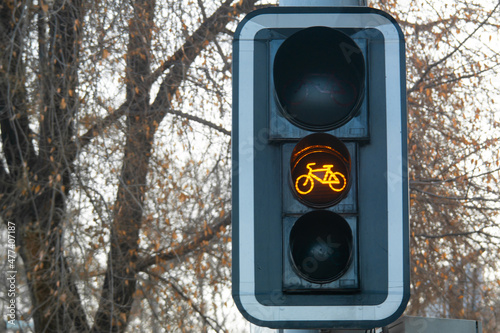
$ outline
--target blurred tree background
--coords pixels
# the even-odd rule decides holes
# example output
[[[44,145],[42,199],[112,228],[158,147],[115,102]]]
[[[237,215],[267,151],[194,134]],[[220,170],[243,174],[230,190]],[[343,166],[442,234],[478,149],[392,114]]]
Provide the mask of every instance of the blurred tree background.
[[[18,257],[18,319],[31,323],[28,332],[239,332],[247,327],[234,306],[230,295],[231,235],[230,151],[231,117],[231,38],[241,17],[257,7],[273,5],[250,0],[232,1],[161,1],[3,0],[0,5],[0,214],[2,243],[7,245],[7,223],[15,223]],[[497,268],[500,256],[499,87],[500,3],[460,0],[436,2],[384,0],[368,4],[390,12],[400,22],[407,39],[407,51],[411,220],[412,297],[406,314],[483,320],[484,332],[500,332],[500,279]],[[7,265],[7,248],[2,246],[2,265]],[[2,314],[9,300],[4,292],[2,296]]]
[[[500,207],[500,155],[499,59],[499,28],[500,2],[487,4],[471,1],[445,1],[441,2],[411,1],[405,10],[396,1],[383,3],[384,7],[396,17],[405,32],[407,45],[407,87],[409,122],[409,166],[411,211],[410,215],[411,227],[412,295],[407,314],[452,318],[482,319],[485,332],[500,332],[500,303],[498,266],[500,257],[500,218],[498,214]]]

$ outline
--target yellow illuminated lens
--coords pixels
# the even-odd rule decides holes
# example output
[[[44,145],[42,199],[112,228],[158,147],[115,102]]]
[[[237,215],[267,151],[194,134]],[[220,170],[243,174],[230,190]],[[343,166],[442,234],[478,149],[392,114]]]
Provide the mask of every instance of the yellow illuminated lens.
[[[302,140],[295,148],[292,154],[291,165],[291,179],[296,196],[305,204],[314,207],[327,207],[336,204],[346,196],[349,190],[350,174],[350,158],[347,149],[339,140],[332,136],[325,134],[313,134],[312,141],[310,135]],[[326,145],[316,144],[319,139],[325,139],[320,141],[325,141]]]
[[[322,184],[326,184],[335,192],[341,192],[346,186],[346,177],[340,172],[332,171],[333,165],[325,165],[321,168],[312,168],[317,164],[314,162],[306,164],[306,166],[309,171],[307,174],[300,175],[296,180],[295,187],[298,193],[303,195],[311,193],[313,189],[314,185],[314,181],[318,181]],[[323,174],[323,178],[318,177],[318,174]]]

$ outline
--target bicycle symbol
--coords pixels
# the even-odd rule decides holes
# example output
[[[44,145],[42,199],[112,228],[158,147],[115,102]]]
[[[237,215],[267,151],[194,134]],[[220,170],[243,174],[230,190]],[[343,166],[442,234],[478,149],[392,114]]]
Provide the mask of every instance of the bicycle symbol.
[[[333,165],[323,165],[323,168],[313,169],[313,166],[317,164],[313,162],[314,163],[308,163],[306,167],[309,169],[309,172],[296,178],[295,187],[298,193],[304,195],[310,193],[313,189],[315,180],[320,182],[322,184],[328,184],[331,189],[336,192],[342,191],[346,186],[347,182],[345,177],[341,172],[332,172]],[[324,173],[323,178],[318,177],[315,173]]]

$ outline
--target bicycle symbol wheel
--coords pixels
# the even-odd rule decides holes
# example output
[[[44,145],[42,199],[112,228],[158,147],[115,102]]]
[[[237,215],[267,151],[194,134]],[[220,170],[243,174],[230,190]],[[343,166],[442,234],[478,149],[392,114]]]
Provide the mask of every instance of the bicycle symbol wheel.
[[[303,195],[307,194],[311,192],[314,186],[314,180],[311,176],[307,175],[300,175],[296,180],[295,187],[298,193]]]
[[[342,191],[346,187],[347,183],[345,176],[342,173],[338,172],[333,172],[333,173],[330,177],[329,186],[333,191],[338,192]]]

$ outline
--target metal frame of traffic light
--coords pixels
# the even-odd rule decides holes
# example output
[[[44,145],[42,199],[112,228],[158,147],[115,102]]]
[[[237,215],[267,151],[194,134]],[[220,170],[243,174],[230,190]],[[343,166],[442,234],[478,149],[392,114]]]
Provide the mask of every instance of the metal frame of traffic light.
[[[265,9],[248,14],[235,33],[233,74],[234,78],[233,113],[233,293],[237,306],[247,319],[259,325],[280,328],[370,328],[387,324],[396,319],[403,311],[409,298],[408,229],[408,204],[406,158],[406,121],[404,43],[401,31],[393,19],[385,13],[368,8],[289,8]],[[353,232],[356,259],[346,280],[355,280],[350,290],[339,285],[341,278],[324,289],[305,284],[298,292],[287,290],[285,273],[294,271],[282,261],[286,254],[286,238],[296,220],[294,216],[311,210],[293,202],[287,189],[287,176],[282,171],[297,140],[312,133],[291,123],[281,116],[274,100],[271,75],[272,61],[281,42],[298,30],[315,26],[330,27],[348,32],[362,48],[369,67],[368,92],[358,115],[345,125],[329,132],[344,140],[361,142],[360,152],[351,144],[349,149],[354,160],[353,166],[363,169],[353,171],[355,186],[344,201],[328,210],[343,214]],[[385,169],[378,168],[376,176],[383,179],[386,221],[381,231],[375,230],[367,223],[367,212],[356,207],[371,200],[369,196],[377,192],[371,186],[364,163],[370,158],[377,158],[378,151],[370,146],[382,146]],[[367,253],[367,242],[378,248],[378,257],[373,257],[376,262],[362,262],[372,258]],[[378,91],[375,84],[384,86],[382,96],[376,96]],[[385,77],[385,82],[371,82],[378,77]],[[380,202],[375,201],[366,205],[372,208]],[[378,66],[373,66],[378,59],[384,62]],[[381,251],[385,253],[384,258],[380,258]],[[364,40],[369,46],[362,46]]]

